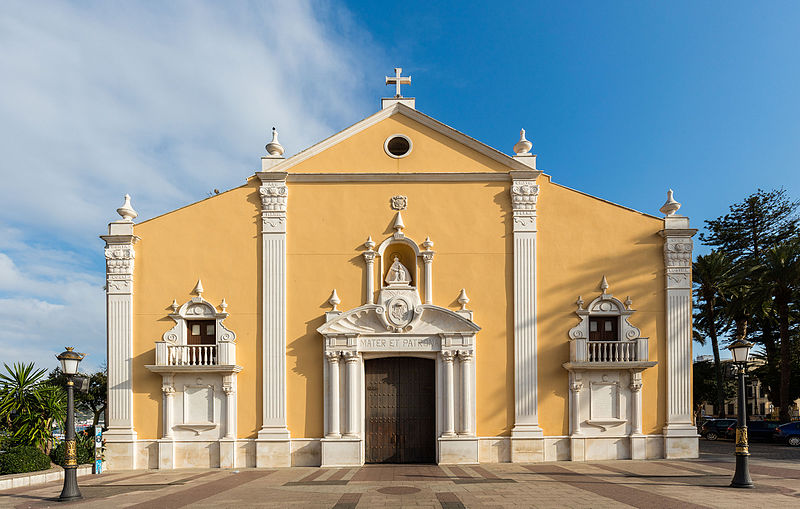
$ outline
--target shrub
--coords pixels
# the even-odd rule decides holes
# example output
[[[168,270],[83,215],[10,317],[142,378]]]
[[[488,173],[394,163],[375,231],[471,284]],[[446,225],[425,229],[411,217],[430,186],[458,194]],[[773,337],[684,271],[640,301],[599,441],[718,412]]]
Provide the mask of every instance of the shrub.
[[[11,474],[29,472],[48,469],[51,467],[50,460],[38,447],[22,445],[11,448],[0,455],[0,474]]]
[[[77,462],[79,465],[93,463],[95,454],[94,447],[94,436],[84,432],[80,432],[76,434],[77,448]],[[63,466],[65,461],[65,454],[66,448],[65,441],[61,441],[50,451],[50,459],[57,464]]]

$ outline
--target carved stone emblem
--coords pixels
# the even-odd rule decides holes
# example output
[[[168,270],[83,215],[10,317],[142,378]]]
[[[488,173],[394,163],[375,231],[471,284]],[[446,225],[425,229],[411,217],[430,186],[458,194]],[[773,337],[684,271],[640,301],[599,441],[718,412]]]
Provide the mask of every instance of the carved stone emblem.
[[[413,317],[412,306],[410,302],[406,299],[401,297],[396,297],[389,302],[387,312],[389,322],[398,327],[403,327],[409,323]]]
[[[405,210],[407,207],[407,197],[402,195],[398,195],[391,198],[391,208],[394,210]]]

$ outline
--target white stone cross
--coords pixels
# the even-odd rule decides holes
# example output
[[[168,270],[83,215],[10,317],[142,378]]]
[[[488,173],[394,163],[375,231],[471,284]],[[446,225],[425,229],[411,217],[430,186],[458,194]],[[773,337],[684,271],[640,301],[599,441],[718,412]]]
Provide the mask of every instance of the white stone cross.
[[[386,81],[386,85],[393,84],[396,86],[396,93],[395,97],[399,98],[402,97],[401,92],[401,84],[411,84],[411,76],[405,77],[401,77],[402,68],[394,68],[395,76],[391,77],[387,76],[385,79]]]

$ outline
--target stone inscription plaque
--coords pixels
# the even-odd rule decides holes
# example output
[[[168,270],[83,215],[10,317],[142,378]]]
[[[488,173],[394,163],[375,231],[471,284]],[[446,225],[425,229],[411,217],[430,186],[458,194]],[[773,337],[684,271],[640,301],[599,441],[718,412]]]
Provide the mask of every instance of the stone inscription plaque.
[[[359,351],[435,351],[440,350],[440,339],[436,337],[417,338],[401,337],[362,338],[358,338],[358,347]]]

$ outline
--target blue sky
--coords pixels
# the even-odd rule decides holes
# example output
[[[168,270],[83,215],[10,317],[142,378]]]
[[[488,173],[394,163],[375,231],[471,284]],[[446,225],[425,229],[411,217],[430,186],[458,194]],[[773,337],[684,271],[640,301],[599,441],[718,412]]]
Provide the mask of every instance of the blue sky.
[[[34,360],[49,368],[66,343],[88,352],[88,367],[98,367],[104,356],[103,264],[101,234],[127,191],[143,220],[205,197],[210,190],[236,187],[257,168],[270,127],[277,126],[289,155],[377,111],[380,97],[392,94],[382,79],[397,65],[414,78],[406,94],[416,96],[418,109],[508,154],[524,126],[542,168],[559,183],[655,215],[670,186],[697,228],[758,188],[783,187],[800,199],[796,149],[800,144],[800,103],[796,92],[800,77],[800,5],[793,2],[408,2],[309,3],[305,2],[5,2],[0,18],[0,178],[0,361]]]

